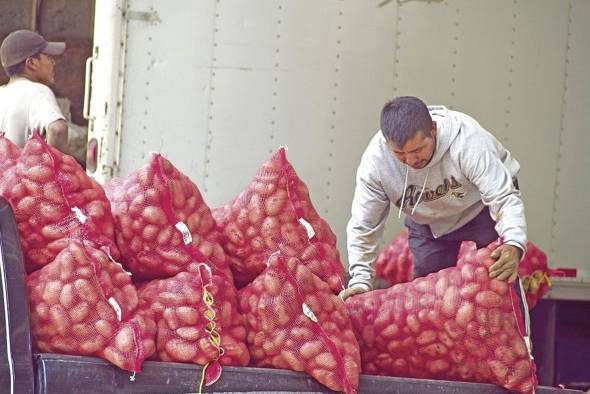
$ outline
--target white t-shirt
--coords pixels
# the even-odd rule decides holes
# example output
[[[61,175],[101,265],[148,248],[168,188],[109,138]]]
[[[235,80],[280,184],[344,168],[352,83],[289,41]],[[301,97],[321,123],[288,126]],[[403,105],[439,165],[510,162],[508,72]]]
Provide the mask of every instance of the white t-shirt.
[[[18,146],[23,147],[26,141],[34,129],[38,129],[40,133],[50,124],[55,121],[61,119],[65,119],[60,110],[54,94],[50,88],[43,84],[31,81],[25,78],[13,78],[9,83],[0,87],[0,131],[4,131],[9,139]]]

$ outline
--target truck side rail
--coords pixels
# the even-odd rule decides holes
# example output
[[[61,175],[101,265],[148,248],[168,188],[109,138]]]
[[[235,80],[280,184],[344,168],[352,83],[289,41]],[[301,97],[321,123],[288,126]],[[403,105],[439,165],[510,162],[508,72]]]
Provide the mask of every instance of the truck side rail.
[[[29,309],[27,293],[25,282],[25,270],[18,232],[12,209],[6,200],[0,198],[0,392],[12,394],[16,393],[23,394],[34,393],[34,375],[29,326]]]
[[[130,380],[130,373],[119,369],[105,361],[98,358],[41,353],[36,355],[38,389],[37,394],[78,393],[82,394],[167,393],[198,393],[202,368],[198,365],[167,362],[148,361],[144,363],[142,371],[136,375],[134,381]],[[224,367],[221,377],[218,381],[209,387],[203,387],[203,393],[256,393],[260,394],[281,393],[334,393],[304,373],[275,369],[244,367]],[[386,393],[409,394],[424,394],[428,393],[445,394],[503,394],[509,392],[495,385],[474,383],[361,375],[359,390],[359,394],[382,394]],[[543,387],[538,387],[535,394],[584,394],[581,391]]]

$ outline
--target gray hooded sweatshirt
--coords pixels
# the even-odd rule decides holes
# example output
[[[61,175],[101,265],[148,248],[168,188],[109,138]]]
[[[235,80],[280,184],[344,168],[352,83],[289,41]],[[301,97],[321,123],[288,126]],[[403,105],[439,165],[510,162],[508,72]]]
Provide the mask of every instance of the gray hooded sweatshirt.
[[[514,187],[512,179],[519,171],[520,165],[494,136],[481,127],[476,120],[463,113],[449,110],[443,106],[428,106],[430,113],[437,126],[436,146],[433,157],[424,169],[414,170],[397,159],[389,149],[381,130],[373,137],[362,157],[357,173],[356,187],[352,207],[352,216],[347,227],[347,242],[351,277],[349,287],[357,286],[372,289],[376,256],[391,202],[395,205],[396,214],[400,215],[402,211],[417,223],[429,225],[435,239],[460,228],[479,214],[486,204],[496,224],[495,229],[505,242],[525,250],[526,239],[526,224],[523,204],[518,190]]]

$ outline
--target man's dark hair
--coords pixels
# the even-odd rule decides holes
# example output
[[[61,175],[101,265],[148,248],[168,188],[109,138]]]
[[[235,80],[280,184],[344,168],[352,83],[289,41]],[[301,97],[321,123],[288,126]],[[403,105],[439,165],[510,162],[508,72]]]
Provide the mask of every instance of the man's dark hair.
[[[20,63],[4,68],[4,70],[8,77],[10,77],[14,75],[24,74],[25,68],[25,64],[27,59],[26,59]],[[36,54],[28,57],[40,58],[40,54],[41,52],[40,52]]]
[[[415,97],[409,96],[397,97],[385,104],[382,110],[380,124],[382,132],[386,140],[391,141],[397,146],[402,147],[415,135],[417,131],[422,131],[425,137],[431,137],[432,119],[425,103],[421,100]]]

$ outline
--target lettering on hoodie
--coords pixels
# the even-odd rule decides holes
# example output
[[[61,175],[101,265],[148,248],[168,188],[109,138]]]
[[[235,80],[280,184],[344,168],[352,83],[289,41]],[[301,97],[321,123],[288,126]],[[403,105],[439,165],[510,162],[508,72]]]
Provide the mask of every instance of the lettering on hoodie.
[[[420,202],[434,201],[441,198],[450,193],[454,198],[463,198],[465,193],[455,190],[464,186],[453,176],[445,177],[442,184],[433,189],[427,188],[425,189]],[[406,188],[403,206],[413,208],[417,203],[421,190],[421,186],[410,184]],[[401,196],[395,203],[396,207],[400,207],[401,201]]]

